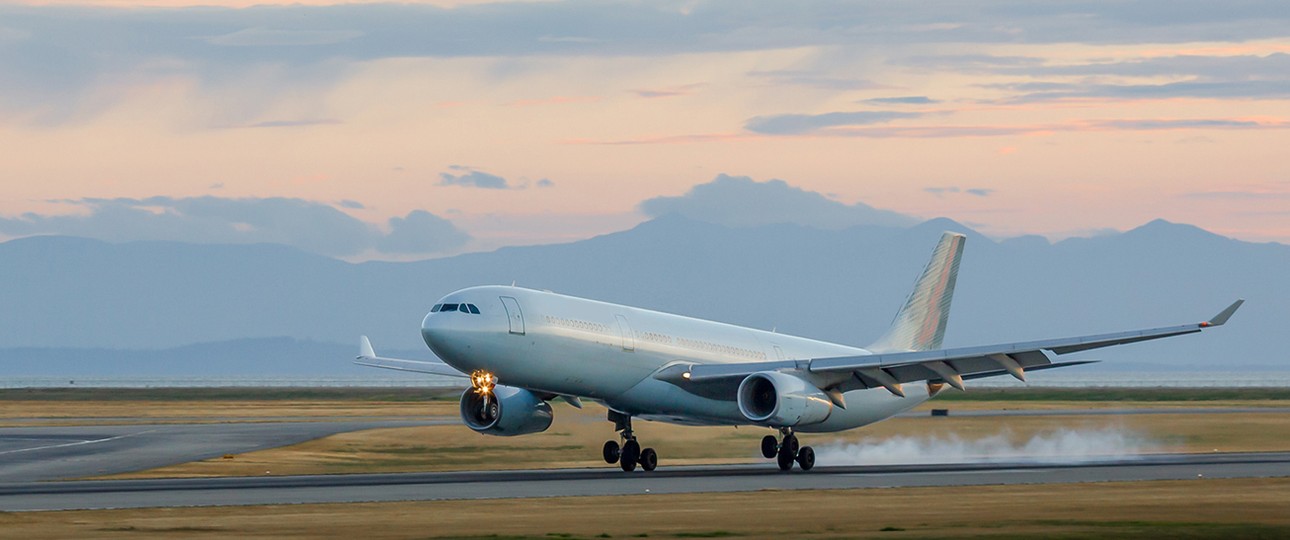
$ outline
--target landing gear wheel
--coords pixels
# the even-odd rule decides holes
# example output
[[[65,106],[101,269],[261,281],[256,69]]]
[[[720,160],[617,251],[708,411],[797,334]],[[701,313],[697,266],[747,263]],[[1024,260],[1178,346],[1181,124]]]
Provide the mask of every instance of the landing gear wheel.
[[[775,436],[771,435],[766,435],[761,442],[761,451],[763,456],[768,459],[776,457],[776,455],[778,448],[778,443]]]
[[[619,444],[615,441],[610,440],[604,444],[602,452],[603,457],[606,463],[611,464],[617,463],[619,461],[621,454]]]
[[[800,446],[798,439],[795,435],[790,434],[784,438],[781,448],[782,449],[786,448],[788,453],[792,458],[796,458],[798,454]]]
[[[641,453],[639,460],[641,466],[644,471],[654,471],[657,465],[657,454],[653,448],[645,448]]]
[[[795,456],[787,452],[787,447],[782,445],[777,455],[777,463],[781,471],[788,471],[792,468]]]
[[[800,448],[796,461],[804,472],[812,469],[815,463],[815,454],[813,450],[810,446],[805,446]]]
[[[641,456],[641,450],[639,444],[634,440],[629,440],[623,445],[620,457],[620,465],[623,471],[628,472],[634,471],[638,463]]]

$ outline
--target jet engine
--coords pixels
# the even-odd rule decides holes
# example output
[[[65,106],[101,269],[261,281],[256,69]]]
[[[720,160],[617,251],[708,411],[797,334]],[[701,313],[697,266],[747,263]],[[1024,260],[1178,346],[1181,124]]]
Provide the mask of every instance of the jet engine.
[[[483,393],[473,388],[468,388],[463,394],[460,401],[460,414],[466,426],[479,433],[500,436],[512,436],[542,432],[549,428],[553,419],[551,406],[531,392],[521,388],[498,385]]]
[[[832,412],[833,404],[826,394],[813,384],[799,377],[776,371],[764,371],[751,374],[742,381],[737,391],[737,402],[741,413],[751,422],[774,427],[786,427],[823,422]]]

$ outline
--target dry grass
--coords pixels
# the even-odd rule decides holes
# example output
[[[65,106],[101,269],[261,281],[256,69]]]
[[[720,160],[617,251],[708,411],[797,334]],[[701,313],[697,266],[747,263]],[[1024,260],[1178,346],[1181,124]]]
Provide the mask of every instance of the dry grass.
[[[1081,484],[763,492],[458,501],[43,512],[0,514],[0,529],[6,537],[31,539],[172,537],[203,538],[565,538],[629,537],[676,538],[710,537],[835,539],[840,538],[1290,538],[1290,479],[1240,479]]]
[[[141,423],[192,423],[236,421],[271,421],[285,419],[347,417],[448,416],[457,414],[457,403],[453,401],[403,402],[366,402],[350,400],[328,401],[292,401],[270,400],[227,401],[79,401],[5,400],[0,408],[0,426],[26,426],[83,424],[90,419],[96,424]]]
[[[383,429],[345,433],[292,446],[238,455],[231,459],[215,459],[114,476],[120,478],[263,475],[266,470],[276,475],[529,468],[603,467],[599,446],[615,435],[602,407],[588,405],[583,411],[556,404],[556,423],[545,433],[516,437],[494,437],[477,434],[460,425]],[[1195,413],[1109,416],[936,417],[895,418],[857,430],[835,434],[800,434],[803,444],[820,445],[863,441],[877,442],[896,436],[941,437],[951,434],[965,441],[1002,434],[1017,443],[1061,429],[1100,430],[1119,429],[1145,439],[1152,452],[1230,452],[1290,450],[1290,413],[1193,414]],[[772,431],[760,428],[685,427],[649,422],[636,422],[636,433],[644,443],[657,449],[663,465],[748,462],[760,462],[758,440]]]

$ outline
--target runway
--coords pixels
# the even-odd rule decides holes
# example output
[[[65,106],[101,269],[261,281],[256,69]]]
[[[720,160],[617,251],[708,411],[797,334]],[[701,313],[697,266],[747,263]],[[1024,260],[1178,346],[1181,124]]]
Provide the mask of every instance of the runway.
[[[0,483],[0,511],[13,511],[198,506],[548,497],[779,490],[873,488],[1155,480],[1170,480],[1290,476],[1290,452],[1272,453],[1154,455],[1128,461],[1071,464],[995,463],[902,466],[819,467],[811,472],[780,473],[772,464],[661,468],[653,472],[624,473],[614,468],[563,470],[426,473],[191,479]]]
[[[458,420],[451,419],[399,420],[344,420],[340,421],[113,425],[0,428],[0,482],[27,482],[99,476],[141,470],[217,457],[230,453],[241,453],[294,444],[338,433],[369,429],[442,424]]]

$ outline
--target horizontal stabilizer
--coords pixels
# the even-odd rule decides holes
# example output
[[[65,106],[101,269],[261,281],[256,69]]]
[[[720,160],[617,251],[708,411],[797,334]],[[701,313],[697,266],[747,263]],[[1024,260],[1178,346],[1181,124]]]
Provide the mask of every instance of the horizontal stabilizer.
[[[441,361],[410,360],[386,358],[376,356],[369,339],[365,336],[361,336],[359,354],[353,362],[358,365],[401,371],[413,372],[456,377],[469,377],[449,365]]]

